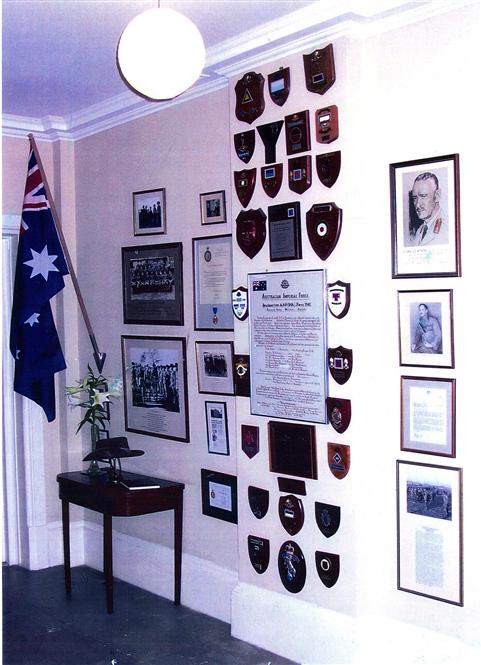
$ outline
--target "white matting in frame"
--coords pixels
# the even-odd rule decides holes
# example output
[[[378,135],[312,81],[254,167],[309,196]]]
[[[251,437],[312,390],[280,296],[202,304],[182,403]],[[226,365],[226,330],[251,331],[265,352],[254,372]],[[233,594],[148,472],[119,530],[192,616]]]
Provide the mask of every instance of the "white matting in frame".
[[[397,467],[398,589],[456,605],[463,605],[462,500],[462,469],[458,468],[398,461]]]

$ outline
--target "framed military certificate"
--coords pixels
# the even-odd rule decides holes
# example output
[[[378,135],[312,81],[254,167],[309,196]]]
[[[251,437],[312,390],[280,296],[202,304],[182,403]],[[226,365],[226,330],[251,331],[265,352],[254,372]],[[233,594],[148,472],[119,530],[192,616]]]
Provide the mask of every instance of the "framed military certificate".
[[[234,318],[232,307],[233,270],[232,265],[232,236],[229,234],[216,236],[193,238],[194,296],[194,317],[196,330],[234,330]]]

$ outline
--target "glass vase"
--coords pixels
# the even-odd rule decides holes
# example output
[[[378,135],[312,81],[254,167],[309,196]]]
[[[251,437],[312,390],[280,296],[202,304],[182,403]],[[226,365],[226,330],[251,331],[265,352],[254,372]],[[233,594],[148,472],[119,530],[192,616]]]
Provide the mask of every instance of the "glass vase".
[[[99,430],[98,425],[92,423],[91,428],[91,448],[92,452],[95,452],[98,439]],[[102,471],[99,466],[97,460],[91,460],[87,472],[90,475],[94,476],[102,474]]]

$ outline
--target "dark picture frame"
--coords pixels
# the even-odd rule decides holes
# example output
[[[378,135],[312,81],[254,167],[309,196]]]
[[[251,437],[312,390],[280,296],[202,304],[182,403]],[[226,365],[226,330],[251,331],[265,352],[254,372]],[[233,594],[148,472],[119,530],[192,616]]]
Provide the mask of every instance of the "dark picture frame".
[[[226,214],[226,205],[225,190],[220,190],[220,191],[201,193],[200,198],[201,225],[205,225],[222,223],[226,223],[227,219]]]
[[[230,523],[237,524],[238,520],[237,489],[237,477],[232,475],[202,468],[201,477],[202,513],[207,516],[213,517]]]
[[[460,232],[459,155],[451,154],[442,156],[399,162],[390,164],[391,225],[392,271],[392,278],[421,277],[456,277],[461,275]]]
[[[396,466],[397,514],[397,589],[403,591],[459,606],[463,606],[463,541],[462,468],[451,467],[397,460]]]
[[[232,234],[227,234],[192,238],[193,267],[194,323],[194,330],[223,331],[234,331],[234,317],[232,306],[233,273],[232,250]]]
[[[449,289],[434,289],[421,291],[398,291],[399,360],[401,366],[437,367],[448,368],[455,368],[454,350],[453,323],[453,291]]]
[[[133,192],[132,196],[133,202],[133,223],[135,236],[166,234],[166,199],[165,188],[147,190]]]
[[[291,260],[302,259],[301,221],[300,218],[300,203],[297,201],[286,204],[282,204],[268,207],[269,244],[270,260],[272,262]]]
[[[268,430],[269,458],[271,472],[317,480],[316,430],[314,425],[286,422],[268,421]]]
[[[129,324],[160,325],[183,325],[184,321],[183,288],[183,259],[182,242],[162,244],[122,247],[122,267],[124,323]]]
[[[228,425],[227,405],[226,402],[216,401],[205,401],[206,430],[207,436],[208,452],[212,454],[226,455],[227,457],[230,453]]]
[[[401,376],[401,435],[400,450],[435,455],[454,458],[456,455],[456,380],[452,378]]]
[[[198,383],[198,389],[199,393],[234,395],[234,369],[233,365],[234,349],[232,341],[196,341],[195,346]]]
[[[125,429],[132,432],[183,442],[189,442],[189,412],[188,407],[186,341],[184,337],[166,337],[121,335]]]

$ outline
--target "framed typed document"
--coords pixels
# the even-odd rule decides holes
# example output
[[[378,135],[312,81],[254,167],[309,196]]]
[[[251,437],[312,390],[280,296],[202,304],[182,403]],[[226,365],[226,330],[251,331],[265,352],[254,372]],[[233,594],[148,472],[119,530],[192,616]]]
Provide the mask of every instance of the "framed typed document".
[[[193,238],[194,295],[195,330],[234,330],[234,317],[232,307],[233,272],[232,259],[232,238],[230,234],[216,236]]]
[[[251,405],[251,414],[270,416],[278,419],[299,420],[317,423],[326,423],[326,414],[327,366],[325,292],[325,270],[320,270],[249,274],[248,279],[250,310]]]
[[[218,472],[206,469],[201,469],[202,514],[232,523],[237,524],[238,520],[237,491],[237,477],[232,475]]]
[[[408,462],[397,461],[397,476],[398,576],[398,589],[456,605],[463,606],[462,510],[462,469],[458,468]]]

